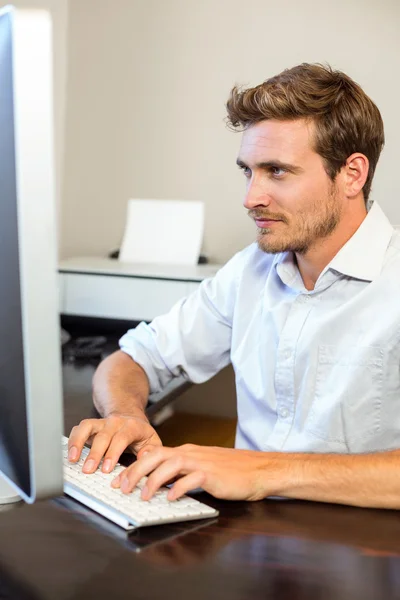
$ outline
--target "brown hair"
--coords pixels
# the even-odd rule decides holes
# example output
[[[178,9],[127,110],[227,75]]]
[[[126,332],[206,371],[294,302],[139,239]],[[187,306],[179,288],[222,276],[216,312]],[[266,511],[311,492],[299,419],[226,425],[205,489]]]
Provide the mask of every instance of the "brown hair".
[[[369,170],[367,179],[363,188],[364,200],[367,203],[375,170],[384,142],[384,131],[382,118],[378,108],[357,83],[344,73],[323,65],[304,63],[282,72],[255,87],[243,90],[235,86],[232,90],[227,103],[228,123],[234,128],[246,128],[265,119],[283,120],[308,119],[315,123],[315,151],[323,158],[328,176],[333,180],[344,165],[348,157],[355,152],[363,153],[369,160]]]

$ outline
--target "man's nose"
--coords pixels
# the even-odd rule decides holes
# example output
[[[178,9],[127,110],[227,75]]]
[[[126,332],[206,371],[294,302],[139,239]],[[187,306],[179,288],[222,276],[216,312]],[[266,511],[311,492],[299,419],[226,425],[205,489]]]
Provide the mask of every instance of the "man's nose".
[[[266,188],[259,179],[253,177],[249,182],[246,191],[246,193],[243,204],[246,209],[250,210],[260,206],[266,207],[270,205],[272,199]]]

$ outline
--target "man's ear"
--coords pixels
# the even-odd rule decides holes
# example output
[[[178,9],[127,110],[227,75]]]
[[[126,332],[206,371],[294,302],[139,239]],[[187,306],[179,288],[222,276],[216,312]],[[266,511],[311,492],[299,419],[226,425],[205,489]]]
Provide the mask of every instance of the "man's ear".
[[[349,156],[342,170],[344,189],[346,196],[350,198],[356,197],[362,189],[368,176],[369,170],[369,159],[363,154],[359,153],[355,153]]]

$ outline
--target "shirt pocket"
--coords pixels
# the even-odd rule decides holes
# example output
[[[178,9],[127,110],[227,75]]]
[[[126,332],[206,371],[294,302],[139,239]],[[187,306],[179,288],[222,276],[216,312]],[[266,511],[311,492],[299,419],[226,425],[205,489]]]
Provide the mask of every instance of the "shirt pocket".
[[[350,448],[350,442],[359,439],[364,439],[379,433],[381,422],[381,410],[383,383],[383,363],[384,353],[382,348],[378,346],[346,346],[320,345],[318,349],[318,359],[314,395],[306,425],[306,430],[314,436],[324,441],[344,444]]]

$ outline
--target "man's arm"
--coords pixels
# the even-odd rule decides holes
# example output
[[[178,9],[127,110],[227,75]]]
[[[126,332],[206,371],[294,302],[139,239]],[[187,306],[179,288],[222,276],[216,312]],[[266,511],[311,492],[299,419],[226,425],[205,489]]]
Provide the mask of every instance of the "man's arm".
[[[98,411],[104,418],[100,419],[86,419],[72,429],[69,438],[69,458],[71,462],[78,462],[85,442],[92,442],[91,451],[86,459],[83,471],[90,474],[95,471],[104,456],[103,471],[110,472],[114,467],[122,453],[128,448],[136,453],[144,446],[148,444],[161,445],[161,440],[149,422],[145,414],[145,409],[149,394],[149,384],[145,371],[126,354],[121,351],[117,351],[100,363],[93,379],[93,395],[94,403]]]
[[[129,330],[120,340],[120,350],[101,363],[94,377],[93,392],[95,407],[105,418],[84,420],[71,431],[69,443],[69,457],[72,462],[76,462],[86,441],[92,442],[92,448],[83,469],[87,473],[93,472],[104,455],[103,471],[108,472],[113,468],[120,455],[128,446],[136,453],[146,445],[161,445],[161,440],[149,423],[144,412],[149,393],[161,390],[174,378],[184,373],[187,378],[195,383],[206,381],[229,363],[230,355],[232,321],[239,278],[249,253],[247,249],[233,257],[213,278],[204,280],[196,291],[176,303],[167,314],[155,318],[151,324],[141,323],[133,330]]]
[[[101,362],[97,369],[93,378],[93,401],[96,408],[102,417],[107,417],[114,413],[145,418],[145,408],[147,404],[149,393],[149,383],[145,371],[125,353],[119,350],[115,352]]]
[[[170,499],[176,499],[193,488],[201,487],[217,498],[235,500],[259,500],[269,496],[284,496],[290,498],[338,503],[358,506],[400,509],[400,450],[372,454],[354,455],[285,453],[272,453],[186,445],[178,448],[145,448],[138,454],[139,460],[120,475],[113,484],[128,493],[144,475],[149,475],[146,487],[142,491],[142,499],[148,499],[163,485],[172,479],[178,478],[168,494]]]
[[[352,455],[328,454],[293,454],[293,466],[289,468],[290,478],[285,484],[283,493],[286,497],[367,507],[394,509],[400,509],[400,450],[395,450],[378,453]]]

